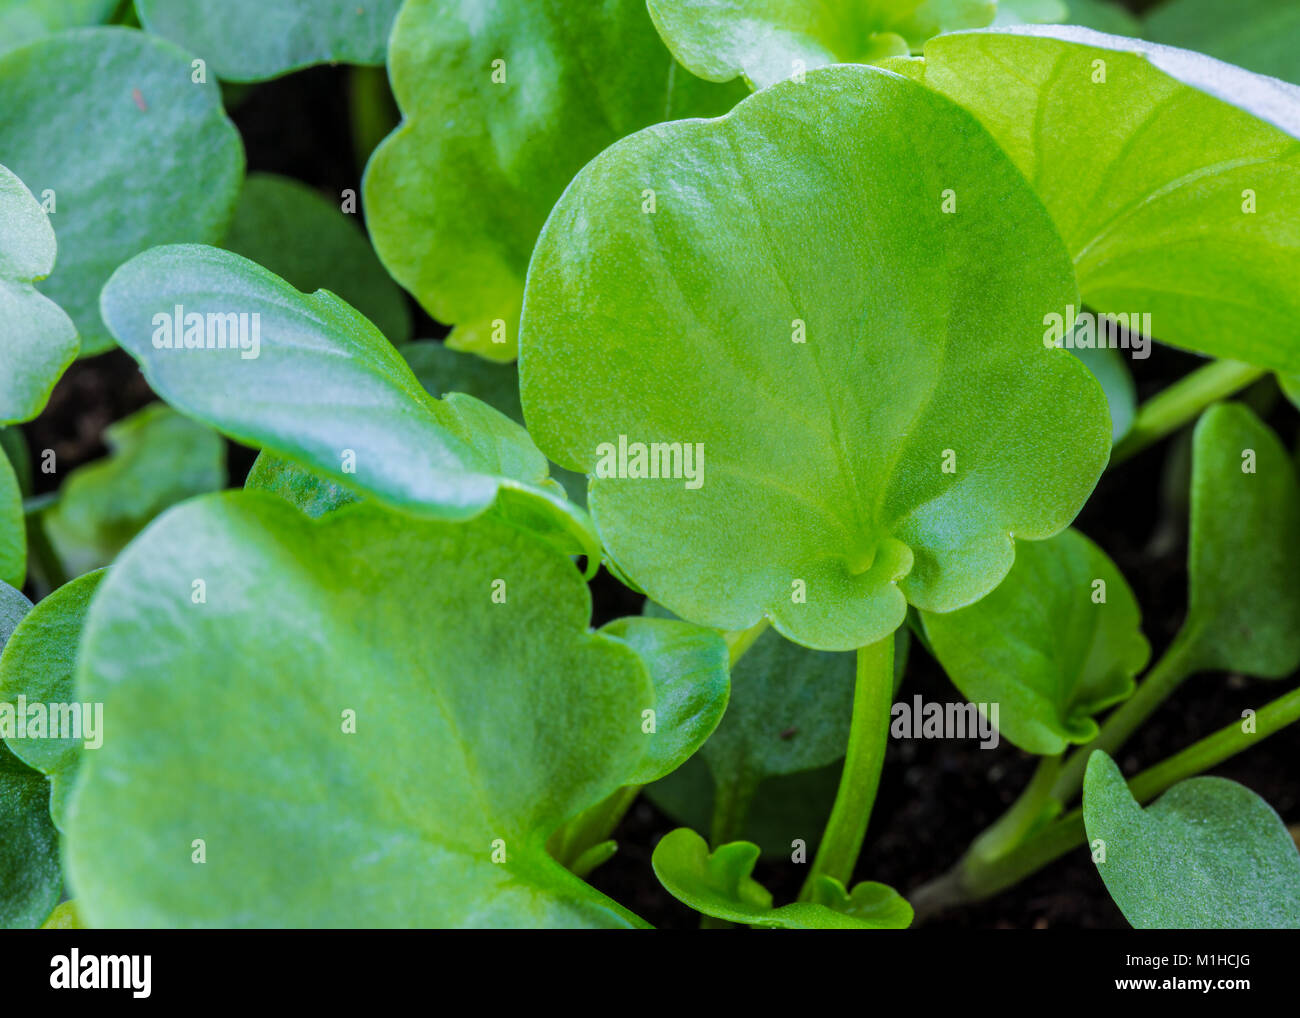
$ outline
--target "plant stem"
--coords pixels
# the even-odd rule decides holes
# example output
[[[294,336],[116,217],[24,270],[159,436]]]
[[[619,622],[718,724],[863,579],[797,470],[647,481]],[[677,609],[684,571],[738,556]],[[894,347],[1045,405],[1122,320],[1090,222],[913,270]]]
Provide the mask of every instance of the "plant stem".
[[[1180,631],[1162,657],[1138,686],[1134,694],[1107,717],[1096,738],[1073,753],[1067,760],[1051,790],[1051,796],[1063,805],[1068,804],[1080,790],[1088,759],[1094,749],[1101,749],[1112,755],[1128,738],[1173,692],[1178,686],[1198,668],[1195,630]]]
[[[892,633],[880,641],[858,650],[853,709],[845,762],[834,805],[816,856],[799,898],[808,901],[817,876],[828,875],[848,886],[867,828],[880,778],[887,742],[892,698],[894,637]]]
[[[576,872],[580,863],[587,864],[591,858],[584,860],[584,856],[596,846],[608,840],[641,790],[642,785],[630,785],[620,788],[604,800],[573,818],[554,833],[548,841],[548,849],[553,857],[564,866]],[[586,865],[588,871],[594,867]]]
[[[715,794],[710,835],[710,842],[714,848],[738,839],[741,835],[758,785],[757,779],[747,771],[734,781],[715,783]]]
[[[26,533],[29,557],[34,565],[40,582],[34,577],[29,578],[39,598],[43,597],[56,590],[68,582],[67,571],[50,541],[45,527],[43,513],[33,513],[26,516]]]
[[[1022,880],[1086,841],[1082,810],[1077,809],[1045,827],[996,858],[979,857],[970,851],[951,870],[908,895],[919,920],[956,905],[983,900]],[[1300,686],[1261,708],[1254,716],[1254,732],[1244,731],[1242,721],[1236,721],[1138,774],[1127,783],[1137,802],[1147,803],[1177,782],[1200,774],[1300,720]]]
[[[1162,391],[1139,408],[1130,430],[1112,449],[1110,465],[1114,466],[1124,461],[1195,419],[1205,407],[1240,390],[1265,375],[1267,371],[1239,362],[1222,360],[1212,362],[1198,369]]]
[[[723,632],[722,636],[729,649],[730,659],[730,664],[733,668],[737,662],[750,648],[753,644],[770,626],[770,620],[765,617],[749,629]]]
[[[1041,758],[1033,776],[1017,800],[1000,819],[988,828],[972,842],[967,854],[973,857],[991,861],[1025,840],[1026,836],[1037,827],[1053,801],[1051,792],[1060,770],[1061,755]]]

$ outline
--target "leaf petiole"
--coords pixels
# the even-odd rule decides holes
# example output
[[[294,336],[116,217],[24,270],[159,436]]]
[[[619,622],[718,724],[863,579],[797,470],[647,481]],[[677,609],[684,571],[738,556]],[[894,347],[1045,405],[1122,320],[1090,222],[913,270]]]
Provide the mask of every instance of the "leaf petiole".
[[[800,895],[800,901],[809,901],[818,876],[827,875],[848,886],[866,832],[880,778],[887,742],[894,681],[893,669],[894,637],[892,633],[881,641],[858,649],[852,718],[844,767],[834,805],[814,861]]]
[[[1046,826],[995,858],[980,858],[970,851],[949,871],[908,895],[919,919],[957,905],[983,900],[1025,879],[1086,841],[1082,810],[1077,809]],[[1300,686],[1262,707],[1253,717],[1251,729],[1238,720],[1134,776],[1127,784],[1137,802],[1146,804],[1180,781],[1205,772],[1300,719]]]
[[[1235,361],[1219,360],[1205,365],[1163,390],[1140,407],[1128,432],[1113,448],[1109,466],[1114,467],[1195,419],[1207,406],[1237,392],[1265,375],[1265,370]]]

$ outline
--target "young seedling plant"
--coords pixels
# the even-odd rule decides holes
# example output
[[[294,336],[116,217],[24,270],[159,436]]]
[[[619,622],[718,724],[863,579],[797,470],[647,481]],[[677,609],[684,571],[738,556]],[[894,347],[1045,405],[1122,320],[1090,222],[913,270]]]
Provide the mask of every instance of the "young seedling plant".
[[[898,929],[1002,892],[1069,852],[1087,853],[1120,913],[1135,927],[1300,927],[1300,852],[1279,815],[1251,789],[1207,772],[1300,719],[1295,688],[1125,779],[1122,747],[1197,672],[1235,673],[1285,686],[1300,665],[1300,490],[1294,456],[1264,419],[1291,421],[1277,394],[1300,389],[1300,95],[1281,56],[1228,53],[1247,68],[1140,39],[1134,16],[1112,5],[940,0],[882,2],[458,0],[212,5],[139,1],[124,25],[119,5],[42,6],[0,55],[0,425],[33,425],[75,357],[121,348],[159,400],[108,429],[108,456],[35,494],[45,455],[11,427],[0,438],[0,924],[30,927],[648,927],[643,914],[592,884],[618,851],[623,818],[642,795],[681,825],[660,836],[640,877],[697,912],[704,927]],[[879,857],[864,850],[909,662],[932,656],[982,723],[1038,764],[1018,799],[939,875],[896,888],[870,878]],[[1174,639],[1144,635],[1138,598],[1107,551],[1110,535],[1073,526],[1108,471],[1194,422],[1187,471],[1187,611]],[[248,86],[322,63],[355,64],[355,139],[390,131],[337,202],[290,178],[245,171],[241,136],[225,112]],[[1126,359],[1145,360],[1156,340],[1207,360],[1138,407]],[[602,569],[642,609],[593,627],[592,579]],[[754,875],[760,858],[795,866],[801,889],[779,901]],[[1173,0],[1149,25],[1178,42],[1197,0]],[[258,451],[242,487],[227,491],[227,440]],[[411,340],[421,327],[399,285],[449,331],[445,343]],[[383,64],[397,105],[391,123],[365,68]]]

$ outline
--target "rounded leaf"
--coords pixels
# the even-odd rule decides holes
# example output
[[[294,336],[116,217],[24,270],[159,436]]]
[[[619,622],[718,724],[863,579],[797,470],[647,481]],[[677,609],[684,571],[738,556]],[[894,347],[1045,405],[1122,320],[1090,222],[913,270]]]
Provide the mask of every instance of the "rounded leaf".
[[[390,53],[391,85],[405,120],[372,155],[363,184],[368,223],[381,261],[436,320],[454,326],[447,343],[501,361],[515,358],[524,280],[534,243],[552,206],[577,171],[609,144],[647,125],[684,116],[712,115],[725,111],[744,91],[710,85],[683,72],[657,37],[642,0],[608,0],[599,4],[548,0],[408,0],[395,22]]]
[[[724,118],[651,127],[606,151],[581,172],[548,221],[529,273],[520,368],[523,406],[530,430],[555,462],[592,475],[588,504],[617,568],[655,600],[689,621],[729,630],[750,628],[765,614],[795,643],[842,651],[876,642],[902,623],[907,602],[932,610],[952,610],[986,595],[1010,569],[1015,537],[1044,539],[1068,525],[1094,486],[1108,456],[1110,426],[1102,391],[1081,362],[1043,342],[1043,314],[1076,300],[1070,263],[1043,208],[985,131],[958,107],[907,79],[880,70],[828,67],[755,94]],[[646,187],[657,192],[656,210],[647,213],[638,196]]]
[[[225,0],[217,6],[203,0],[135,0],[141,23],[147,30],[172,40],[208,61],[216,74],[224,80],[243,82],[260,81],[319,63],[383,64],[390,26],[402,0]]]
[[[1294,212],[1300,200],[1300,88],[1192,52],[1074,27],[1019,26],[1007,29],[956,33],[931,40],[925,47],[924,82],[975,113],[1033,185],[1055,221],[1073,259],[1082,298],[1094,311],[1124,316],[1119,322],[1168,344],[1277,370],[1300,371],[1300,287],[1300,219]]]
[[[1177,783],[1145,810],[1133,798],[1116,763],[1102,751],[1096,751],[1090,756],[1083,786],[1083,814],[1093,856],[1108,891],[1129,922],[1137,929],[1181,929],[1300,928],[1300,850],[1277,814],[1258,794],[1235,782],[1215,777],[1197,777]]]
[[[39,602],[19,624],[0,655],[0,700],[15,704],[21,695],[27,704],[77,704],[74,677],[81,635],[93,596],[106,573],[102,569],[69,582]],[[9,748],[17,758],[49,779],[49,811],[57,826],[62,827],[67,802],[85,746],[96,750],[103,737],[102,712],[96,716],[94,704],[80,704],[81,738],[56,736],[52,731],[41,738],[8,739]]]
[[[53,269],[56,255],[55,234],[45,211],[19,179],[0,164],[0,357],[5,369],[0,375],[0,426],[32,419],[44,409],[55,383],[76,356],[80,344],[75,327],[60,307],[38,292],[33,284],[49,275]]]
[[[974,704],[997,704],[996,723],[1001,733],[1022,750],[1046,755],[1062,753],[1070,743],[1088,743],[1099,731],[1093,715],[1131,695],[1135,677],[1146,666],[1150,647],[1140,631],[1140,607],[1122,575],[1104,552],[1080,533],[1070,529],[1044,542],[1019,544],[1011,572],[993,592],[975,604],[948,614],[921,613],[931,650],[964,697]]]
[[[244,168],[243,148],[236,130],[224,114],[217,82],[193,82],[190,56],[173,45],[139,31],[120,28],[88,28],[59,33],[0,56],[0,160],[24,180],[35,194],[53,199],[60,248],[57,268],[39,288],[69,313],[81,336],[82,354],[100,353],[113,345],[99,317],[98,294],[111,273],[132,255],[158,244],[216,240],[226,228],[236,200]],[[79,86],[53,88],[52,81]]]
[[[398,351],[356,310],[327,290],[305,295],[271,272],[235,254],[204,246],[155,247],[114,272],[102,295],[103,317],[111,332],[140,365],[152,388],[173,406],[238,441],[263,448],[407,512],[444,519],[469,519],[496,505],[497,512],[587,554],[593,569],[599,562],[598,545],[585,511],[568,502],[524,428],[486,405],[463,394],[436,401],[421,386]]]
[[[361,503],[312,521],[269,494],[234,492],[197,499],[169,512],[137,539],[116,563],[92,605],[79,664],[78,698],[103,703],[109,726],[102,749],[85,754],[68,821],[66,857],[80,913],[90,926],[629,926],[640,921],[569,873],[545,853],[546,839],[559,825],[631,781],[648,753],[641,713],[657,704],[646,666],[626,643],[589,631],[590,595],[569,559],[516,528],[489,517],[458,525],[418,520]],[[206,864],[191,861],[201,844]]]
[[[1191,641],[1191,653],[1199,667],[1240,671],[1260,678],[1284,678],[1300,667],[1300,484],[1292,459],[1273,431],[1240,402],[1214,405],[1202,415],[1193,433],[1191,501],[1188,564],[1189,610],[1180,638]]]

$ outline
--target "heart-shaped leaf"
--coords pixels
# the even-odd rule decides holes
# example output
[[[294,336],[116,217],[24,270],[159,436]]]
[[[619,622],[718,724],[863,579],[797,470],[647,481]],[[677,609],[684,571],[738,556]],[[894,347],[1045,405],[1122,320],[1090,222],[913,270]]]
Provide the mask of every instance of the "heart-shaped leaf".
[[[377,251],[390,272],[438,320],[455,326],[447,343],[499,360],[514,359],[525,275],[536,238],[554,202],[583,164],[621,137],[661,120],[721,114],[743,94],[743,88],[721,88],[683,73],[657,37],[642,0],[608,0],[600,4],[574,4],[569,0],[500,0],[486,6],[479,0],[408,0],[396,20],[389,54],[392,86],[405,120],[371,157],[363,185],[368,221]]]
[[[306,296],[264,268],[229,252],[200,246],[154,248],[122,266],[105,287],[102,299],[104,320],[121,345],[138,360],[153,389],[175,407],[243,443],[262,447],[407,512],[445,519],[470,519],[491,507],[521,524],[575,543],[598,565],[600,548],[584,511],[568,502],[558,484],[548,478],[546,461],[523,428],[484,404],[462,394],[435,401],[422,388],[399,353],[361,314],[327,290]]]
[[[1099,733],[1094,714],[1130,696],[1134,689],[1134,677],[1146,666],[1150,648],[1140,629],[1140,609],[1128,584],[1106,554],[1079,532],[1070,529],[1047,541],[1019,545],[1011,573],[993,592],[975,604],[948,614],[920,613],[932,651],[963,696],[974,704],[996,704],[998,730],[1017,746],[1033,754],[1061,754],[1070,743],[1087,743]]]
[[[748,629],[766,614],[790,640],[819,649],[848,650],[881,640],[902,622],[907,602],[942,612],[973,602],[995,587],[1012,565],[1013,540],[1048,538],[1068,524],[1094,486],[1108,456],[1110,427],[1101,390],[1080,361],[1043,343],[1043,311],[1075,299],[1070,263],[1041,205],[987,134],[960,108],[902,77],[866,68],[834,66],[756,93],[720,120],[680,122],[646,130],[602,154],[581,173],[552,213],[531,266],[523,323],[522,400],[530,430],[554,461],[592,476],[588,500],[611,560],[655,600],[690,621],[728,630]],[[647,187],[658,194],[654,213],[635,198]]]
[[[215,431],[157,403],[107,427],[103,437],[110,451],[109,457],[72,471],[61,488],[57,502],[43,513],[44,527],[68,575],[77,576],[110,563],[122,549],[147,524],[168,507],[193,496],[221,489],[226,484],[225,443]]]
[[[405,296],[379,262],[362,229],[336,205],[311,188],[286,177],[261,173],[248,176],[222,246],[271,270],[303,293],[325,288],[337,294],[373,322],[393,344],[403,344],[411,338],[412,322]]]
[[[44,36],[70,28],[106,23],[120,5],[120,0],[4,0],[0,5],[0,51],[11,49]]]
[[[1083,790],[1084,820],[1098,870],[1113,900],[1136,929],[1197,928],[1300,928],[1300,852],[1277,813],[1260,796],[1236,782],[1214,777],[1197,777],[1177,783],[1146,809],[1138,805],[1113,760],[1100,750],[1089,758]]]
[[[1024,27],[952,34],[934,39],[925,48],[924,82],[974,112],[1029,179],[1053,216],[1073,259],[1083,300],[1097,311],[1125,316],[1120,321],[1172,345],[1279,370],[1300,371],[1300,290],[1293,283],[1300,274],[1300,163],[1300,88],[1232,67],[1198,54],[1072,27]]]
[[[545,851],[545,840],[562,822],[658,768],[651,740],[673,738],[646,665],[625,641],[589,631],[590,594],[571,563],[544,543],[490,516],[457,525],[413,519],[363,503],[312,521],[268,495],[238,492],[206,497],[170,511],[131,545],[112,569],[91,608],[78,675],[78,697],[104,703],[110,726],[103,748],[85,756],[69,816],[67,858],[80,912],[91,926],[630,926],[640,921],[559,866]],[[656,735],[643,732],[648,709],[660,718]]]
[[[33,284],[49,275],[55,265],[56,239],[47,214],[19,179],[0,164],[0,357],[5,365],[0,377],[0,425],[33,419],[44,409],[54,384],[76,356],[79,344],[76,328],[60,307],[36,291]]]
[[[0,702],[17,703],[21,695],[27,704],[75,705],[74,675],[81,635],[93,596],[105,574],[102,569],[71,581],[38,603],[13,632],[0,657]],[[84,748],[103,742],[102,712],[96,715],[94,705],[81,704],[77,715],[68,714],[70,724],[76,718],[75,737],[47,731],[38,737],[8,739],[8,747],[22,762],[49,779],[49,811],[57,826],[63,828],[66,805]]]
[[[7,455],[0,449],[0,584],[16,587],[22,587],[26,574],[26,532],[21,489]]]
[[[193,82],[189,56],[169,43],[132,29],[94,28],[63,32],[0,56],[0,159],[44,201],[52,201],[59,248],[57,268],[39,288],[68,312],[80,333],[82,355],[104,352],[113,344],[99,317],[98,298],[105,281],[123,261],[155,244],[217,240],[227,225],[237,197],[244,168],[243,150],[237,131],[223,113],[218,85]],[[93,87],[51,87],[51,82],[78,84],[93,79]]]
[[[1243,0],[1229,4],[1213,0],[1167,0],[1146,15],[1146,36],[1157,42],[1200,52],[1259,73],[1300,84],[1300,6],[1276,0]]]
[[[199,0],[135,0],[142,26],[179,44],[208,61],[215,73],[225,80],[244,82],[264,80],[319,63],[383,64],[390,27],[402,0],[224,0],[219,6]]]
[[[1300,547],[1300,483],[1288,452],[1269,428],[1241,403],[1216,404],[1203,414],[1194,431],[1188,566],[1189,610],[1178,639],[1201,669],[1237,670],[1260,678],[1283,678],[1300,666]]]
[[[680,828],[664,836],[654,850],[652,864],[661,883],[675,897],[705,915],[758,927],[793,929],[904,929],[912,922],[913,908],[892,889],[880,883],[860,882],[849,895],[835,879],[823,876],[816,886],[814,900],[773,907],[771,894],[750,876],[759,854],[758,846],[745,842],[729,843],[710,853],[704,839],[690,829]]]
[[[647,0],[657,30],[675,57],[694,74],[709,81],[726,82],[741,76],[751,88],[759,89],[812,68],[838,63],[871,63],[890,56],[905,55],[938,32],[982,27],[990,23],[998,6],[996,0],[829,0],[811,5],[803,0],[764,0],[740,4],[727,0]]]
[[[0,738],[0,929],[38,927],[58,901],[62,880],[59,862],[58,836],[49,816],[49,789],[45,778],[22,763],[7,748],[4,740]],[[0,650],[4,649],[11,635],[32,607],[23,594],[0,581]],[[8,721],[17,721],[9,713],[15,707],[0,699],[0,732]]]

